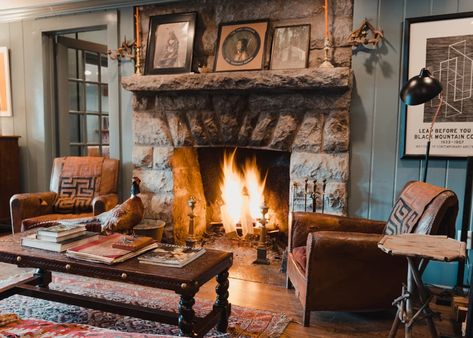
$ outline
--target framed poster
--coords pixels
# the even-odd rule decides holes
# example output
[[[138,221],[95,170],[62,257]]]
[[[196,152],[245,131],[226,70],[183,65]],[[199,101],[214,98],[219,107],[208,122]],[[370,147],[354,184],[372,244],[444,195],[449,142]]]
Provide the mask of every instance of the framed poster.
[[[192,67],[193,50],[195,30],[196,13],[185,13],[183,14],[172,14],[160,16],[151,16],[150,20],[145,62],[145,74],[165,74],[190,72]]]
[[[403,65],[403,83],[420,72],[421,68],[425,67],[441,82],[443,99],[438,117],[433,127],[431,143],[430,156],[444,158],[473,156],[473,13],[464,13],[406,19],[405,24],[404,60]],[[401,114],[401,153],[403,158],[410,157],[425,156],[428,133],[436,110],[441,100],[437,97],[426,103],[415,106],[408,106],[404,105]]]
[[[7,47],[0,47],[0,117],[7,117],[12,116],[11,94],[10,79],[9,55]]]
[[[214,68],[215,72],[226,71],[255,70],[263,70],[266,40],[269,20],[259,20],[257,21],[236,22],[220,24],[219,29],[217,43],[217,49]]]
[[[309,51],[310,37],[310,24],[305,24],[303,25],[287,26],[275,27],[274,30],[272,44],[270,69],[288,69],[307,68]]]

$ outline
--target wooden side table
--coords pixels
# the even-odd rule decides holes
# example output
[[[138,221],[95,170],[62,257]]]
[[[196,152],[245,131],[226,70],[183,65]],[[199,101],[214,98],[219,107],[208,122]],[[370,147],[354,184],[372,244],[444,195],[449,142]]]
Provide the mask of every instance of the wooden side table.
[[[405,256],[408,262],[407,287],[403,286],[401,296],[394,300],[393,305],[396,304],[398,308],[395,318],[390,331],[389,338],[394,338],[401,322],[405,325],[405,338],[412,338],[412,327],[415,322],[422,319],[426,319],[428,328],[432,337],[437,338],[438,336],[432,317],[435,313],[428,307],[431,297],[428,290],[424,286],[419,268],[418,258],[425,261],[434,260],[447,262],[465,259],[466,251],[466,243],[448,238],[445,236],[437,236],[413,234],[400,234],[402,235],[384,236],[378,244],[379,248],[388,254],[395,255]],[[413,305],[413,297],[416,293],[416,288],[420,304],[419,308],[414,314]]]

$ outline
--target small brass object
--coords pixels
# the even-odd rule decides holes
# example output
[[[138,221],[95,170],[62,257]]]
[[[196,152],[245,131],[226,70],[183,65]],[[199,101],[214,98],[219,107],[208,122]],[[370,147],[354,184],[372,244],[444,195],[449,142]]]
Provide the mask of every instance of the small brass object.
[[[122,273],[121,276],[122,279],[126,279],[127,278],[127,274],[126,273]]]
[[[20,262],[22,260],[21,256],[17,256],[16,259],[17,262]]]
[[[70,264],[66,264],[65,268],[66,270],[70,270],[71,269],[71,265]]]
[[[188,288],[188,284],[186,283],[182,283],[181,286],[182,289],[184,289]]]

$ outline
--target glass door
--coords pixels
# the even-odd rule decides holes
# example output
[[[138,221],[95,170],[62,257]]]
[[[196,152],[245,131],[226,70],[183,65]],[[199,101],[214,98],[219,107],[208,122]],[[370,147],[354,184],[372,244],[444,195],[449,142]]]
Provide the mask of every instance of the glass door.
[[[109,135],[108,80],[108,69],[107,46],[92,40],[100,41],[102,35],[105,40],[105,31],[91,31],[79,33],[69,33],[57,36],[56,45],[56,78],[57,108],[56,117],[57,133],[56,137],[58,141],[57,148],[60,156],[110,156]]]

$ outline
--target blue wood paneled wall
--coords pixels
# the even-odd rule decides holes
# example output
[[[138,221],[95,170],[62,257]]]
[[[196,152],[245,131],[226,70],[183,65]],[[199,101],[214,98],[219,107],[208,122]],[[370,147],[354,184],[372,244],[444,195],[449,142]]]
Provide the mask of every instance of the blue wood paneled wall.
[[[410,180],[420,180],[424,164],[422,160],[400,159],[399,148],[399,120],[400,102],[398,93],[401,86],[403,24],[404,18],[473,11],[473,0],[354,0],[354,15],[353,24],[356,29],[364,18],[383,29],[385,37],[383,44],[377,50],[362,50],[354,51],[353,58],[354,86],[351,113],[351,140],[352,144],[349,213],[353,216],[385,220],[389,215],[395,198],[406,182]],[[430,160],[427,181],[433,184],[450,188],[457,193],[460,201],[460,209],[457,221],[457,229],[461,228],[466,172],[466,160]],[[434,263],[430,264],[423,277],[429,282],[444,285],[455,285],[457,268],[457,263]]]

